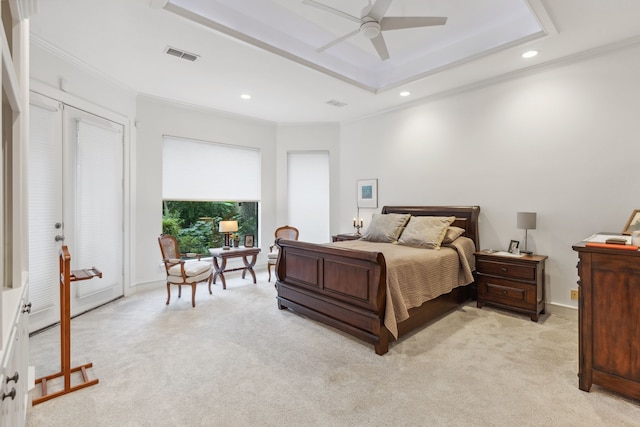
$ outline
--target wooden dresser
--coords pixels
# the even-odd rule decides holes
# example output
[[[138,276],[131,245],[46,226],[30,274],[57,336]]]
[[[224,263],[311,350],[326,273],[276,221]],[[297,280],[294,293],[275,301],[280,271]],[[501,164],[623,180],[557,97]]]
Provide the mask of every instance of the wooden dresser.
[[[579,389],[589,392],[593,383],[631,398],[640,399],[640,252],[618,249],[588,247],[583,243],[578,243],[572,247],[578,252],[579,298]]]

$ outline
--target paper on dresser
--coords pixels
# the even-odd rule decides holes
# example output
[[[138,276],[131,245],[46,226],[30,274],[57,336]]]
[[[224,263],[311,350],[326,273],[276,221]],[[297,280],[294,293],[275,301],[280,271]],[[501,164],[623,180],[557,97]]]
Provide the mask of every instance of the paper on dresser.
[[[583,241],[588,242],[601,243],[605,243],[607,239],[614,238],[624,239],[626,242],[626,244],[631,244],[631,236],[622,235],[606,234],[594,234],[584,239]]]

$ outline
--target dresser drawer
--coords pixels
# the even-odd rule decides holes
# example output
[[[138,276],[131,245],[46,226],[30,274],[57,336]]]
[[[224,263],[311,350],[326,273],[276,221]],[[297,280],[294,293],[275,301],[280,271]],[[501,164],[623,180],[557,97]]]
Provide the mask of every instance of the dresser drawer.
[[[498,262],[481,259],[477,261],[477,269],[479,274],[484,274],[529,281],[536,282],[536,266],[531,264],[527,265],[523,265],[502,261]]]

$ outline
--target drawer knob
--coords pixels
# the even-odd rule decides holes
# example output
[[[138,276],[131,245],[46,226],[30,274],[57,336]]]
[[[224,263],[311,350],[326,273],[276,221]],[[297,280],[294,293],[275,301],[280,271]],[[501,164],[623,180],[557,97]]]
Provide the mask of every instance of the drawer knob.
[[[508,293],[508,291],[504,290],[503,290],[500,292],[504,295],[507,295]]]
[[[12,377],[7,377],[6,379],[6,383],[13,381],[17,383],[19,378],[19,373],[16,371]]]
[[[15,387],[12,387],[11,391],[8,393],[3,393],[2,398],[3,402],[6,398],[10,397],[12,401],[13,400],[14,400],[16,396],[16,391]]]
[[[501,270],[503,272],[507,272],[508,270],[508,268],[504,267],[502,267]]]

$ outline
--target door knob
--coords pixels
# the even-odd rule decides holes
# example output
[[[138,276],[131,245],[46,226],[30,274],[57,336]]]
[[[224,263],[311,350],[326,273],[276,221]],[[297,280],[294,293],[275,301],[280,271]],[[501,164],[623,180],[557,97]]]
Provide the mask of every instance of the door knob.
[[[54,224],[56,225],[54,225],[56,229],[58,229],[62,228],[62,223],[58,222],[56,223]]]
[[[60,235],[56,235],[55,237],[55,241],[57,242],[62,241],[64,241],[64,236]]]

